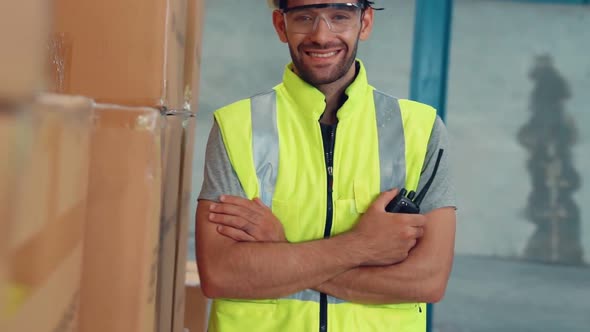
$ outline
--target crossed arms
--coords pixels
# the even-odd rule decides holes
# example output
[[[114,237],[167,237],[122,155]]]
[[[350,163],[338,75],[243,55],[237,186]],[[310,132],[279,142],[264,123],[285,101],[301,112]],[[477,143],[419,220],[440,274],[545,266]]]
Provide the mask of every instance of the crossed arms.
[[[425,302],[434,303],[440,301],[444,295],[452,264],[456,221],[454,208],[439,208],[425,215],[392,214],[384,211],[385,205],[397,194],[394,190],[381,194],[360,218],[356,226],[350,231],[331,238],[295,244],[287,242],[280,221],[258,199],[250,200],[233,196],[222,196],[220,203],[204,200],[199,200],[196,219],[197,257],[203,291],[208,298],[221,298],[262,299],[283,297],[305,289],[311,288],[350,302],[371,304]]]

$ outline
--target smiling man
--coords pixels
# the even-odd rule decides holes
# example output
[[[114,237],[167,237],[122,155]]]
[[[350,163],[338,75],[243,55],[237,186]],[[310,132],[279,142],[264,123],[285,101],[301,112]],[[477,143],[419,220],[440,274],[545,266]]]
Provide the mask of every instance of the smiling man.
[[[217,110],[207,148],[204,181],[199,199],[196,221],[197,257],[203,292],[213,300],[208,331],[424,331],[426,327],[426,303],[440,301],[444,294],[452,266],[455,231],[455,199],[448,168],[447,146],[446,130],[433,107],[385,95],[369,85],[363,63],[356,58],[358,42],[369,38],[373,27],[374,10],[372,1],[343,2],[324,0],[271,0],[275,9],[271,17],[279,39],[288,45],[293,62],[286,66],[282,83],[268,91]],[[425,193],[419,213],[392,213],[385,210],[401,189]]]

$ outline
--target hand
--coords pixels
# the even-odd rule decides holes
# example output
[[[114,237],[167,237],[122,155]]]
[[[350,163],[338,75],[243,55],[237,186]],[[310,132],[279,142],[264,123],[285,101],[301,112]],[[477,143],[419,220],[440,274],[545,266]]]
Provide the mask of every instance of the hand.
[[[366,253],[368,258],[362,265],[374,265],[379,266],[395,264],[405,260],[408,256],[410,251],[416,244],[418,239],[422,237],[424,232],[423,226],[426,224],[426,217],[418,214],[409,214],[389,213],[384,210],[386,206],[397,194],[399,190],[396,189],[383,193],[377,198],[360,219],[359,222],[352,232],[360,238],[361,250]]]
[[[273,214],[270,208],[264,205],[260,199],[256,198],[252,200],[234,196],[224,195],[220,197],[221,203],[215,203],[210,205],[209,221],[218,224],[217,230],[220,234],[239,242],[287,242],[282,224]]]

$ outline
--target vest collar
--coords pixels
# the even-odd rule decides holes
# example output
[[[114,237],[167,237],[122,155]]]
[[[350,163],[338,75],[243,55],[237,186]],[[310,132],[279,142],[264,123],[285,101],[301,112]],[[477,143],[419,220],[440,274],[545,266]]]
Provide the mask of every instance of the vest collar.
[[[323,93],[306,82],[293,72],[293,63],[286,66],[283,78],[283,84],[287,93],[293,104],[295,104],[297,111],[318,120],[324,112],[325,106],[325,97]],[[366,94],[372,90],[368,83],[365,69],[363,63],[357,59],[356,62],[359,68],[357,75],[354,81],[346,88],[345,93],[348,97],[346,101],[337,112],[337,118],[341,120],[365,108],[360,106],[366,103]]]

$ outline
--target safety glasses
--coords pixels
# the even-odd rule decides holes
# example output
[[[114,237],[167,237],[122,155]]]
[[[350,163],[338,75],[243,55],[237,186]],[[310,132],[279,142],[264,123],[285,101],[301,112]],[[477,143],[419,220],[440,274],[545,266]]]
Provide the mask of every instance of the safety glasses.
[[[318,26],[320,20],[324,20],[331,32],[336,33],[341,33],[356,28],[360,25],[362,11],[364,6],[358,3],[325,3],[286,8],[281,10],[285,18],[286,26],[287,30],[293,33],[306,34],[312,33]]]

